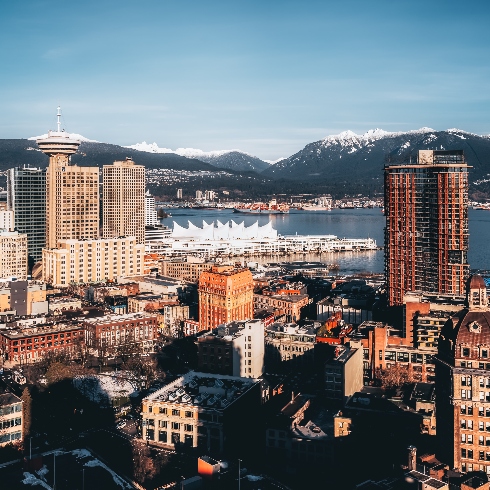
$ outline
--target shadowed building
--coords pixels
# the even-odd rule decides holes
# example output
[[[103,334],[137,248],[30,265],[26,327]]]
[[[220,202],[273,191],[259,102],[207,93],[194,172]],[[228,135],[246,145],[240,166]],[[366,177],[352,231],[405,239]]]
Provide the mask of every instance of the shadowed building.
[[[481,276],[473,275],[468,284],[467,307],[452,316],[443,327],[439,341],[439,351],[436,361],[436,385],[437,395],[436,402],[438,446],[441,452],[440,459],[461,472],[484,471],[490,475],[490,310],[487,299],[485,283]]]
[[[385,240],[385,267],[388,291],[388,301],[390,306],[403,305],[403,296],[408,291],[418,291],[460,294],[464,291],[469,269],[467,260],[468,244],[468,217],[467,213],[468,193],[468,168],[461,150],[446,151],[420,150],[417,163],[385,166],[385,213],[386,217]]]

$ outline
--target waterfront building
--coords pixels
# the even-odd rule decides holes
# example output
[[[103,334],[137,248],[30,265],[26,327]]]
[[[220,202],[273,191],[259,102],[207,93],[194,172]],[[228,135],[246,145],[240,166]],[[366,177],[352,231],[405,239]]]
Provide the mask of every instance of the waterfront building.
[[[61,287],[76,283],[104,282],[108,280],[113,281],[122,276],[142,275],[144,266],[144,245],[136,243],[136,237],[124,237],[95,240],[59,240],[57,249],[43,249],[43,281]]]
[[[151,195],[148,190],[145,195],[145,226],[150,226],[155,227],[159,225],[158,215],[156,210],[155,197]]]
[[[264,323],[259,320],[247,320],[228,323],[221,325],[211,331],[200,336],[197,341],[198,353],[198,370],[205,372],[218,373],[242,377],[259,378],[264,372]]]
[[[137,165],[128,157],[125,161],[116,161],[111,165],[103,165],[103,238],[116,238],[126,236],[134,236],[138,244],[145,242],[145,166]]]
[[[468,281],[467,306],[449,318],[441,332],[436,361],[436,383],[437,395],[436,402],[438,447],[440,451],[440,459],[459,472],[483,471],[490,475],[490,309],[488,305],[485,283],[481,276],[475,275]]]
[[[84,343],[84,334],[83,327],[77,322],[46,322],[45,318],[41,318],[38,324],[34,319],[32,325],[24,326],[20,321],[17,325],[15,321],[7,325],[7,329],[0,331],[0,352],[4,360],[22,364],[40,361],[44,356],[48,354],[64,352],[69,355],[76,356],[80,351]]]
[[[0,426],[2,429],[0,432],[0,446],[2,447],[14,443],[21,443],[23,439],[23,412],[22,407],[23,401],[13,393],[7,392],[3,393],[0,393]]]
[[[172,450],[185,447],[190,448],[198,448],[208,454],[221,455],[241,448],[242,455],[244,446],[254,447],[258,436],[255,431],[257,427],[256,418],[252,415],[258,412],[261,402],[261,392],[260,381],[256,379],[196,372],[191,371],[142,400],[142,438],[150,443]]]
[[[10,279],[15,278],[21,280],[27,280],[28,266],[27,235],[15,231],[4,231],[0,230],[0,279]]]
[[[46,169],[27,167],[29,166],[12,168],[7,171],[7,201],[8,209],[13,212],[14,218],[14,226],[19,233],[23,233],[27,235],[27,240],[29,267],[31,269],[33,265],[42,260],[42,250],[46,244]]]
[[[223,323],[228,323],[237,320],[253,319],[253,276],[248,268],[235,268],[231,266],[214,266],[208,271],[202,272],[199,278],[199,321],[202,329],[212,329]]]
[[[58,131],[49,131],[47,138],[41,138],[36,141],[41,151],[49,156],[49,163],[46,176],[46,248],[56,248],[60,240],[93,240],[98,238],[99,232],[99,167],[80,167],[76,165],[71,165],[70,160],[72,154],[76,153],[81,142],[60,129],[60,111],[58,107]]]
[[[458,294],[463,294],[469,271],[467,259],[468,245],[468,166],[465,161],[463,151],[455,150],[448,151],[420,150],[418,156],[418,162],[406,164],[389,164],[385,166],[384,176],[385,182],[385,213],[386,217],[385,238],[385,267],[389,306],[402,305],[405,291],[421,291]]]
[[[177,199],[182,199],[183,197],[183,190],[181,189],[177,189],[177,196],[176,194]]]

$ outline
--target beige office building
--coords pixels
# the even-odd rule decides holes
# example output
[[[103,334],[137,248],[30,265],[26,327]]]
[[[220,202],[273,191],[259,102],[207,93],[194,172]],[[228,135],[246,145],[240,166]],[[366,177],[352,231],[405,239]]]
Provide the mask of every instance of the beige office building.
[[[10,279],[15,277],[19,280],[27,280],[27,269],[28,265],[27,258],[27,235],[16,232],[4,231],[0,231],[0,279]]]
[[[66,286],[72,283],[79,283],[102,282],[128,276],[142,275],[144,267],[144,244],[136,244],[136,237],[124,237],[115,239],[83,240],[60,240],[57,249],[43,249],[43,281],[59,287]]]
[[[111,165],[103,165],[103,238],[115,238],[123,236],[135,236],[138,243],[144,243],[145,237],[145,166],[137,165],[130,159],[123,161],[116,161]]]
[[[60,131],[58,123],[58,132],[50,131],[47,138],[38,138],[37,143],[42,152],[49,155],[49,164],[46,177],[46,247],[55,248],[60,240],[72,239],[77,240],[85,239],[92,240],[98,238],[99,224],[99,167],[80,167],[76,165],[70,165],[70,157],[77,151],[80,141],[72,138],[70,134]]]

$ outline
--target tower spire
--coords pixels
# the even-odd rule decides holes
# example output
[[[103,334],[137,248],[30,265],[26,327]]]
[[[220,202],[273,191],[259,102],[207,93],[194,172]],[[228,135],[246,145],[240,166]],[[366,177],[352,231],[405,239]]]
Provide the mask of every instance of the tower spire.
[[[57,108],[57,132],[60,132],[61,130],[61,123],[60,119],[61,115],[61,109],[59,105]]]

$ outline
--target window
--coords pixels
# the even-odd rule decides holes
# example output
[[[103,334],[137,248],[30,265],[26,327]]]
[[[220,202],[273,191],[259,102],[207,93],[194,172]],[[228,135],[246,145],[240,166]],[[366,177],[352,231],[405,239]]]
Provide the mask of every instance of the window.
[[[467,452],[465,448],[461,449],[461,457],[466,458]]]
[[[188,432],[192,432],[193,430],[193,425],[189,424],[184,424],[184,431]]]
[[[467,454],[467,456],[469,459],[473,459],[473,451],[472,449],[468,449]]]
[[[462,414],[466,414],[466,405],[462,404],[460,409],[460,413]]]
[[[165,420],[159,420],[158,422],[158,426],[161,428],[167,428],[168,422]]]
[[[180,423],[176,422],[172,422],[172,429],[176,430],[180,430]]]
[[[159,407],[159,413],[163,414],[167,414],[167,408],[163,407]]]
[[[463,347],[462,352],[463,357],[469,357],[470,353],[470,349],[468,348],[464,348]]]
[[[193,412],[191,411],[185,411],[185,417],[187,418],[191,418],[193,416]]]
[[[174,409],[172,409],[172,416],[180,416],[180,410]]]
[[[469,405],[471,406],[468,406],[468,415],[473,415],[473,406]]]
[[[473,422],[472,420],[468,420],[467,423],[467,425],[468,429],[472,430],[473,428]]]

